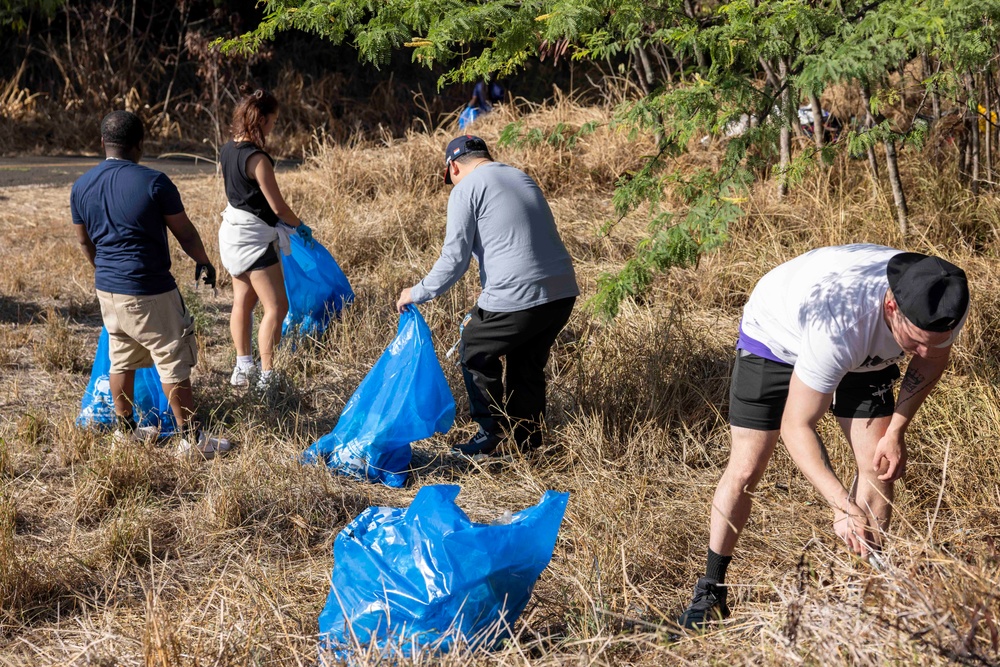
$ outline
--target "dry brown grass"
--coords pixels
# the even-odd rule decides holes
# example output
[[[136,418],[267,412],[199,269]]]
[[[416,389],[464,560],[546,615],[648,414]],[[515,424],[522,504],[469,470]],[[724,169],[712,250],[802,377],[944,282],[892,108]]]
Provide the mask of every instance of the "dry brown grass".
[[[413,484],[401,491],[357,483],[294,462],[294,456],[334,424],[342,406],[395,331],[394,297],[433,264],[443,235],[447,190],[440,184],[442,147],[450,134],[443,130],[375,144],[318,147],[306,168],[282,176],[283,191],[349,273],[358,302],[322,340],[281,355],[294,388],[276,404],[260,404],[229,388],[228,284],[217,297],[187,291],[199,319],[202,356],[196,378],[197,401],[241,446],[227,460],[189,466],[157,448],[111,449],[106,437],[78,431],[73,424],[100,324],[90,274],[69,229],[68,187],[8,190],[0,216],[0,580],[0,665],[305,665],[316,660],[316,619],[327,595],[333,537],[368,504],[406,505],[423,483],[460,483],[462,505],[480,521],[534,503],[545,488],[568,490],[572,496],[554,557],[509,645],[493,653],[458,652],[427,664],[463,665],[864,664],[998,664],[1000,465],[995,451],[1000,432],[997,224],[999,207],[991,194],[973,202],[948,171],[928,169],[919,155],[903,155],[916,232],[907,247],[943,253],[968,269],[976,303],[949,374],[922,410],[909,436],[911,460],[881,572],[851,559],[831,536],[828,510],[781,451],[758,489],[755,509],[731,571],[734,617],[709,635],[668,642],[669,622],[686,602],[705,559],[709,502],[729,449],[725,413],[729,367],[741,304],[757,279],[773,265],[818,245],[863,241],[900,244],[888,198],[873,201],[863,164],[846,161],[802,184],[787,202],[776,202],[771,186],[760,185],[728,245],[696,268],[663,275],[642,304],[626,304],[617,320],[606,324],[579,307],[555,349],[551,365],[549,445],[541,458],[465,467],[446,456],[447,447],[473,431],[464,417],[451,433],[416,445]],[[526,169],[546,189],[588,296],[599,273],[619,263],[645,225],[641,215],[630,216],[607,238],[598,237],[614,179],[649,149],[603,129],[573,149],[499,149],[495,157]],[[474,271],[446,296],[422,308],[442,353],[455,341],[459,318],[476,300]],[[213,255],[223,193],[216,179],[191,178],[177,184]],[[607,112],[565,103],[532,111],[524,120],[531,126],[580,125]],[[821,424],[839,472],[848,477],[852,457],[832,423]],[[514,111],[475,126],[491,144]],[[461,414],[466,403],[458,370],[444,362]],[[177,254],[175,272],[187,290],[192,263]]]

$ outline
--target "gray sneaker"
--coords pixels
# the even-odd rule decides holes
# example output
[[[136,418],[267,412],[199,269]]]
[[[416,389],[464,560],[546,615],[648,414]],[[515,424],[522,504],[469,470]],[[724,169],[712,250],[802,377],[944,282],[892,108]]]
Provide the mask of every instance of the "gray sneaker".
[[[710,578],[702,577],[697,581],[691,605],[677,618],[677,624],[685,629],[697,631],[703,630],[709,623],[727,618],[731,614],[726,602],[727,596],[727,587]]]
[[[232,373],[230,382],[233,387],[248,387],[252,381],[260,372],[259,368],[255,365],[243,367],[236,365]]]
[[[218,456],[224,455],[231,450],[232,444],[228,439],[210,435],[200,430],[195,443],[185,438],[181,440],[177,447],[176,453],[178,457],[190,460],[210,460]]]
[[[260,371],[255,386],[256,391],[261,394],[267,394],[276,391],[280,388],[282,379],[278,371],[273,369],[270,371]]]

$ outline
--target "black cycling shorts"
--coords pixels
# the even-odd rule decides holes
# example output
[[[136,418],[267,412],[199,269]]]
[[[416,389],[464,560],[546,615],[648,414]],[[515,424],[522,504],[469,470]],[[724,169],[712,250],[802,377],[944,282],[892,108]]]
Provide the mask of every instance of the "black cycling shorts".
[[[246,271],[247,273],[255,270],[264,269],[279,263],[280,259],[273,243],[269,243],[265,251]]]
[[[794,366],[773,361],[739,349],[732,373],[730,389],[729,420],[730,425],[756,430],[779,430]],[[894,383],[900,376],[900,369],[894,364],[879,371],[848,373],[835,390],[831,411],[836,417],[864,419],[892,416],[895,406]]]

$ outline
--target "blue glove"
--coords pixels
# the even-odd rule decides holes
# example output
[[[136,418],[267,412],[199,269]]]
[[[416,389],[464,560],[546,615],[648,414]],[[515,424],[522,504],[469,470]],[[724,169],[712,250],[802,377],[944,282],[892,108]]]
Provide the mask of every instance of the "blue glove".
[[[300,224],[295,228],[297,234],[306,244],[309,248],[313,248],[316,245],[313,237],[311,228],[303,222],[300,221]]]

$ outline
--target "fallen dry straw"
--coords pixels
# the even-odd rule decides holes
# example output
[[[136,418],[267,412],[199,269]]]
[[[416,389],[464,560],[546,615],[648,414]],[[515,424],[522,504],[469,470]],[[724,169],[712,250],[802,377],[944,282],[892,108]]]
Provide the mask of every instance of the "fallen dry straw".
[[[348,273],[358,301],[323,339],[283,353],[280,363],[294,387],[275,404],[261,404],[229,388],[228,285],[216,296],[187,293],[198,318],[202,355],[196,380],[197,402],[241,444],[233,457],[209,464],[189,465],[156,448],[111,449],[107,439],[72,427],[101,323],[89,273],[69,226],[68,187],[7,191],[0,225],[0,665],[304,665],[316,660],[317,616],[327,594],[333,537],[348,520],[370,504],[405,506],[424,483],[461,483],[463,507],[478,521],[533,504],[548,487],[572,492],[552,566],[544,573],[513,640],[494,653],[463,652],[411,664],[478,665],[848,664],[997,665],[1000,592],[1000,425],[997,245],[997,202],[991,194],[971,201],[949,171],[928,170],[921,154],[904,155],[915,233],[908,248],[942,253],[968,269],[976,302],[953,366],[910,430],[910,471],[896,493],[896,516],[882,571],[851,559],[831,536],[830,513],[780,450],[756,493],[756,506],[732,569],[734,617],[709,635],[669,641],[670,621],[686,602],[705,555],[709,501],[728,452],[726,409],[728,376],[740,307],[757,278],[777,263],[815,246],[860,241],[900,244],[888,199],[871,199],[871,186],[860,163],[841,161],[828,174],[811,176],[782,203],[765,184],[754,194],[728,245],[693,269],[664,274],[642,303],[629,303],[611,324],[579,307],[554,351],[551,367],[549,445],[539,459],[467,466],[448,457],[447,448],[473,432],[464,418],[450,434],[417,444],[412,487],[398,490],[356,483],[295,462],[295,455],[332,427],[346,400],[395,332],[394,297],[431,267],[443,237],[447,190],[440,184],[444,130],[376,144],[317,147],[306,168],[282,176],[283,190]],[[592,295],[598,274],[619,264],[646,225],[640,211],[601,238],[614,180],[650,149],[604,127],[571,147],[498,148],[495,157],[526,169],[548,193],[586,294]],[[474,271],[445,297],[423,309],[442,357],[477,292]],[[223,196],[218,180],[198,177],[178,181],[188,209],[213,253]],[[563,102],[519,117],[529,127],[581,126],[608,113]],[[849,478],[852,457],[831,421],[821,426],[841,478]],[[489,117],[476,130],[494,143],[509,117]],[[462,414],[465,400],[458,369],[443,362]],[[186,282],[192,264],[177,254],[174,272]]]

